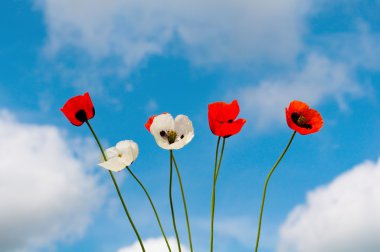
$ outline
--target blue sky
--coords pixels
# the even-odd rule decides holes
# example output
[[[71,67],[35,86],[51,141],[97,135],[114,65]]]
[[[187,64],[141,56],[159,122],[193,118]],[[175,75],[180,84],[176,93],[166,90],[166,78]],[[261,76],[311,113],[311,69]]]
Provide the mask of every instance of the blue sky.
[[[194,123],[195,137],[191,143],[175,153],[184,179],[196,251],[208,251],[209,219],[213,158],[217,138],[209,131],[207,119],[207,103],[238,99],[241,107],[241,117],[248,121],[240,134],[228,139],[218,186],[216,214],[216,252],[253,250],[262,188],[266,175],[291,136],[284,117],[284,109],[292,99],[301,99],[320,111],[325,121],[324,128],[317,134],[306,136],[297,135],[291,148],[270,182],[263,222],[261,252],[302,252],[379,251],[380,220],[380,188],[379,139],[380,45],[380,1],[338,1],[289,0],[268,2],[260,0],[216,1],[141,1],[128,0],[100,1],[9,0],[1,2],[0,15],[0,127],[2,158],[0,165],[0,199],[7,207],[0,211],[0,251],[58,251],[131,252],[136,239],[124,216],[107,172],[97,166],[98,152],[87,128],[70,125],[59,110],[68,98],[89,91],[97,111],[92,123],[105,146],[111,146],[124,139],[132,139],[139,144],[140,155],[131,167],[146,184],[157,206],[167,232],[172,235],[168,197],[168,152],[160,149],[143,125],[150,116],[162,112],[188,115]],[[131,212],[144,239],[160,238],[160,232],[144,195],[132,179],[122,171],[117,177]],[[179,227],[182,240],[186,242],[186,227],[178,189],[175,195]],[[371,234],[362,239],[359,234]]]

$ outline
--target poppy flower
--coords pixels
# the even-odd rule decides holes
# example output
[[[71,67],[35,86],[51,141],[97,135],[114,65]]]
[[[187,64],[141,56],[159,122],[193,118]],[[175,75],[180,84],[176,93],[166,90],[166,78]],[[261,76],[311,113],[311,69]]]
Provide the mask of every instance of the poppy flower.
[[[230,104],[223,102],[218,102],[212,103],[208,105],[208,119],[210,128],[213,134],[218,136],[227,138],[240,132],[246,121],[245,119],[236,119],[240,111],[239,105],[237,100],[233,100]]]
[[[307,104],[301,101],[297,101],[295,100],[290,103],[288,108],[285,109],[287,123],[290,128],[303,135],[305,135],[317,132],[321,129],[323,125],[323,121],[322,117],[318,111],[310,108]]]
[[[144,125],[149,132],[150,132],[150,128],[152,124],[154,119],[157,115],[152,115],[154,116],[151,116],[145,124],[146,125]],[[167,112],[163,112],[165,113],[161,113],[164,114],[168,114]]]
[[[99,166],[112,171],[117,172],[122,170],[133,163],[136,159],[138,155],[139,151],[138,146],[134,141],[130,140],[125,140],[117,143],[115,147],[112,147],[105,150],[105,154],[107,158],[107,161],[102,160],[104,161],[100,163],[99,162]]]
[[[181,148],[190,142],[194,136],[194,131],[193,126],[191,120],[187,116],[183,115],[179,115],[174,119],[171,114],[164,113],[159,115],[150,117],[145,126],[155,138],[156,142],[161,148],[169,150],[177,149]]]
[[[84,95],[80,95],[73,97],[67,101],[63,107],[62,106],[61,110],[67,118],[72,124],[76,126],[80,126],[85,122],[90,119],[94,117],[95,113],[95,110],[89,94],[87,91]]]

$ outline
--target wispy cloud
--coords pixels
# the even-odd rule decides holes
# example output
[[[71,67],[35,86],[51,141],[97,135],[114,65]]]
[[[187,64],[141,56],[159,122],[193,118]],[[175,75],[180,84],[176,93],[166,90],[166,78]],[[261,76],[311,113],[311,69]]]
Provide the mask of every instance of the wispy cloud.
[[[380,161],[374,162],[367,161],[340,175],[328,185],[320,187],[308,193],[307,199],[306,203],[297,206],[288,216],[286,221],[281,227],[279,247],[277,251],[282,252],[318,252],[322,251],[329,252],[355,252],[359,251],[372,252],[380,251],[380,241],[378,238],[380,234],[380,183]]]
[[[334,61],[318,54],[311,54],[306,59],[298,70],[280,78],[268,79],[262,81],[258,84],[254,84],[239,88],[233,93],[228,94],[226,96],[239,98],[241,103],[242,111],[246,111],[258,129],[263,131],[269,124],[271,127],[276,126],[284,125],[284,110],[291,100],[297,99],[302,100],[313,106],[317,106],[329,100],[335,101],[342,110],[347,109],[347,105],[346,100],[353,97],[362,97],[365,93],[363,87],[356,82],[349,66],[343,63]]]
[[[229,239],[233,239],[237,241],[241,244],[247,247],[253,247],[253,241],[254,235],[256,231],[255,226],[256,228],[256,224],[251,217],[241,216],[239,217],[232,217],[220,220],[216,222],[216,226],[215,228],[217,233],[222,236]]]
[[[224,0],[200,1],[202,0],[184,1],[165,0],[159,2],[152,0],[143,2],[134,0],[113,0],[105,2],[101,0],[83,0],[79,2],[74,0],[61,1],[49,0],[35,0],[44,15],[48,37],[45,49],[48,55],[53,56],[60,52],[65,52],[69,49],[80,50],[93,58],[94,62],[115,57],[121,64],[124,71],[128,72],[145,59],[152,55],[162,54],[173,40],[180,42],[181,54],[185,55],[193,62],[199,64],[222,63],[231,65],[265,61],[274,62],[286,62],[293,60],[302,47],[302,36],[305,32],[304,19],[311,8],[312,1],[293,0],[279,1],[273,4],[263,0],[238,0],[233,2]],[[280,46],[272,41],[282,41]]]

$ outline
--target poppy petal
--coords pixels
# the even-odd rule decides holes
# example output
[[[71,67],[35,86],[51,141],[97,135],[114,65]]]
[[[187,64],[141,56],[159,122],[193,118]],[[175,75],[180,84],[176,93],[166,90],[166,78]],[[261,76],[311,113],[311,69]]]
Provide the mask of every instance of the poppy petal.
[[[95,110],[90,96],[88,92],[86,92],[83,96],[82,102],[86,113],[87,117],[88,120],[93,118],[95,114]]]
[[[139,153],[138,144],[131,140],[123,140],[125,141],[121,141],[116,144],[116,148],[124,155],[128,153],[131,153],[132,157],[132,162],[137,159],[137,157]]]
[[[227,122],[231,120],[235,120],[239,114],[240,110],[237,100],[233,100],[230,104],[228,104],[224,102],[216,102],[208,105],[208,115],[209,119],[217,120],[218,121],[223,122]]]
[[[120,158],[116,157],[114,158],[112,158],[105,162],[100,163],[99,166],[100,166],[106,169],[111,171],[118,172],[126,168],[126,165],[122,162]]]
[[[154,116],[151,116],[145,124],[145,128],[150,132],[150,128],[152,124],[154,119],[157,115],[152,115]]]
[[[229,137],[234,135],[240,132],[246,121],[245,119],[239,119],[231,123],[221,123],[219,126],[215,127],[213,133],[218,136],[225,137]]]

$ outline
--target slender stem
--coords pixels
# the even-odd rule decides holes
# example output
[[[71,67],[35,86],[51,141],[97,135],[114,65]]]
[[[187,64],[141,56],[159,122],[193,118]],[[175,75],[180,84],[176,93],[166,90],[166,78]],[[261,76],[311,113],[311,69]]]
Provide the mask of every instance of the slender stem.
[[[122,204],[127,217],[137,237],[141,247],[142,251],[144,252],[146,251],[143,244],[142,240],[132,219],[130,215],[126,205],[123,198],[116,180],[111,171],[109,171],[109,173],[111,177],[115,187],[120,200]],[[89,121],[86,121],[86,125],[87,124],[97,143],[100,150],[105,161],[107,161],[107,157],[106,156],[103,148],[100,142]]]
[[[175,166],[177,174],[180,187],[181,191],[182,198],[185,214],[187,227],[190,250],[192,252],[193,252],[193,248],[192,241],[190,224],[187,207],[184,190],[181,177],[180,174],[179,167],[178,169],[177,163],[173,154],[172,149],[171,151],[172,155],[171,156]]]
[[[169,188],[169,195],[170,203],[172,218],[173,226],[175,233],[177,241],[178,247],[178,251],[181,252],[181,245],[180,240],[177,229],[176,224],[174,210],[172,195],[172,185],[173,167],[172,150],[170,150],[170,171]]]
[[[150,203],[155,215],[160,228],[162,234],[164,238],[169,251],[171,252],[171,249],[168,240],[166,236],[163,228],[158,214],[154,204],[147,190],[140,180],[137,177],[128,166],[126,167],[129,172],[136,181],[138,183],[145,193]]]
[[[211,210],[211,222],[210,241],[210,252],[214,251],[213,250],[214,231],[214,220],[215,202],[215,186],[214,188],[215,182],[215,177],[217,169],[218,160],[218,156],[220,141],[221,137],[218,137],[216,148],[214,163],[213,184],[212,187]]]
[[[218,137],[216,149],[214,163],[214,178],[215,180],[215,176],[217,169],[218,163],[218,159],[219,149],[221,137]]]
[[[217,179],[223,156],[226,138],[223,139],[222,148],[219,163],[217,159],[218,157],[218,153],[220,142],[221,137],[219,137],[217,143],[215,158],[214,172],[213,181],[212,193],[211,206],[211,224],[210,243],[210,252],[214,251],[213,250],[214,232],[214,220],[215,210],[216,192],[216,187]]]
[[[223,156],[224,152],[226,138],[223,139],[221,154],[219,162],[216,173],[215,178],[215,180],[217,180],[219,173],[220,169]]]
[[[258,250],[259,243],[260,237],[261,228],[263,212],[265,202],[267,186],[270,179],[273,173],[278,165],[281,161],[284,156],[288,150],[296,134],[296,131],[294,131],[286,147],[270,171],[266,179],[264,186],[263,192],[259,218],[257,236],[255,250],[255,252],[259,251]]]

